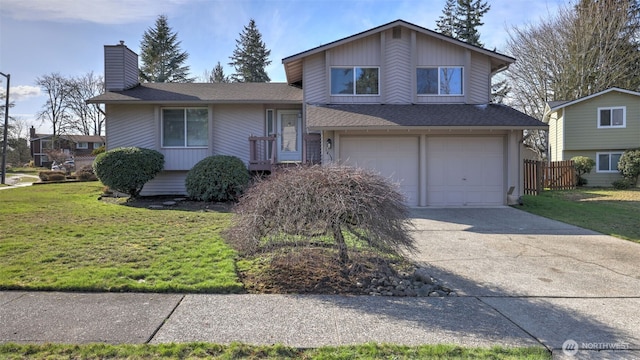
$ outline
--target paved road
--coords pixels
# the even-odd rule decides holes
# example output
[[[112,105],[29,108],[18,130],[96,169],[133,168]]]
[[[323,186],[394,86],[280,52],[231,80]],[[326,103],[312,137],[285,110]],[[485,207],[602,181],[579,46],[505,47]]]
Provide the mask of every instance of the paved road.
[[[562,350],[563,344],[577,344],[579,358],[640,358],[640,244],[617,239],[508,208],[484,209],[414,209],[415,236],[420,250],[411,256],[429,268],[434,276],[456,291],[460,296],[444,298],[402,298],[354,296],[141,294],[136,293],[116,294],[51,293],[35,292],[0,292],[0,342],[125,343],[153,343],[199,341],[222,343],[238,341],[254,344],[282,344],[300,347],[383,342],[413,345],[447,343],[469,346],[543,346],[554,351],[554,358],[573,358]]]

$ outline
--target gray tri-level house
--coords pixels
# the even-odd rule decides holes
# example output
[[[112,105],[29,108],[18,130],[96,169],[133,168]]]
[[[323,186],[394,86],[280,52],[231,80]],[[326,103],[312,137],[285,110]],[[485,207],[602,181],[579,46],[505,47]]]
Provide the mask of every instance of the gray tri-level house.
[[[405,21],[399,20],[284,58],[287,83],[190,83],[138,83],[137,55],[122,44],[105,47],[105,93],[88,101],[106,104],[107,149],[134,146],[156,149],[165,155],[166,169],[144,187],[142,195],[175,194],[185,193],[184,179],[188,170],[206,156],[218,154],[234,155],[246,162],[250,170],[271,170],[279,164],[302,163],[345,164],[373,169],[397,183],[410,206],[486,206],[507,204],[509,193],[516,197],[522,193],[521,161],[523,129],[548,129],[546,124],[504,105],[490,104],[491,78],[508,67],[515,59],[483,48],[470,45]]]

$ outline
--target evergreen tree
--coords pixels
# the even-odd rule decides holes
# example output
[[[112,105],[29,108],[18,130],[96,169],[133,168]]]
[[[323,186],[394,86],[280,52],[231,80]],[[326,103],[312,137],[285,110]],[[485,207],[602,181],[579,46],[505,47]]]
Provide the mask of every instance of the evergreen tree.
[[[455,12],[454,29],[454,37],[470,44],[482,47],[484,45],[479,41],[480,35],[477,29],[480,26],[484,24],[481,20],[484,14],[486,14],[490,9],[490,5],[480,0],[458,0]]]
[[[193,78],[189,78],[189,66],[184,65],[189,53],[181,51],[180,46],[181,41],[177,41],[177,36],[168,25],[167,17],[161,14],[156,20],[154,28],[149,28],[143,35],[141,43],[141,54],[142,66],[140,70],[140,76],[142,81],[147,82],[193,82]]]
[[[456,0],[447,0],[443,13],[436,22],[436,30],[441,33],[450,37],[454,37],[454,25],[456,21]]]
[[[268,58],[271,50],[267,50],[265,44],[262,40],[262,36],[256,26],[255,21],[251,19],[248,26],[245,26],[243,30],[240,34],[240,38],[236,40],[236,47],[234,51],[229,64],[234,67],[236,72],[230,76],[233,82],[269,82],[270,79],[264,68],[272,63]]]
[[[224,70],[220,62],[218,60],[218,62],[214,68],[209,78],[209,82],[214,83],[227,83],[229,82],[229,78],[224,74]]]

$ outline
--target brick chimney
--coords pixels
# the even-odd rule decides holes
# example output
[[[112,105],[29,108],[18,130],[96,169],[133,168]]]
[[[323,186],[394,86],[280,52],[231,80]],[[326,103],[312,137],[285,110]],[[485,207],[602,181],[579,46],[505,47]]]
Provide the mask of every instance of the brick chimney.
[[[30,131],[30,139],[35,139],[37,137],[36,130],[34,126],[31,126]]]
[[[105,69],[104,78],[106,91],[120,91],[132,88],[139,84],[138,55],[134,52],[124,45],[124,41],[120,41],[119,45],[104,45]]]

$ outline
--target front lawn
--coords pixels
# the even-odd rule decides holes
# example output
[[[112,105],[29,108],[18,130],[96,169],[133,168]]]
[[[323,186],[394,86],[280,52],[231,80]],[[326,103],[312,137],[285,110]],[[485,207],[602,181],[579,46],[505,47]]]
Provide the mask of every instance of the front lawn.
[[[640,188],[625,190],[617,190],[605,188],[582,188],[574,190],[554,191],[546,191],[538,196],[523,196],[524,205],[517,208],[539,215],[624,239],[640,242]]]
[[[42,290],[175,292],[197,292],[220,293],[242,291],[242,285],[236,275],[234,259],[236,254],[219,236],[219,231],[228,225],[231,214],[213,211],[154,210],[127,206],[98,200],[103,187],[99,182],[53,184],[0,191],[0,289]]]

